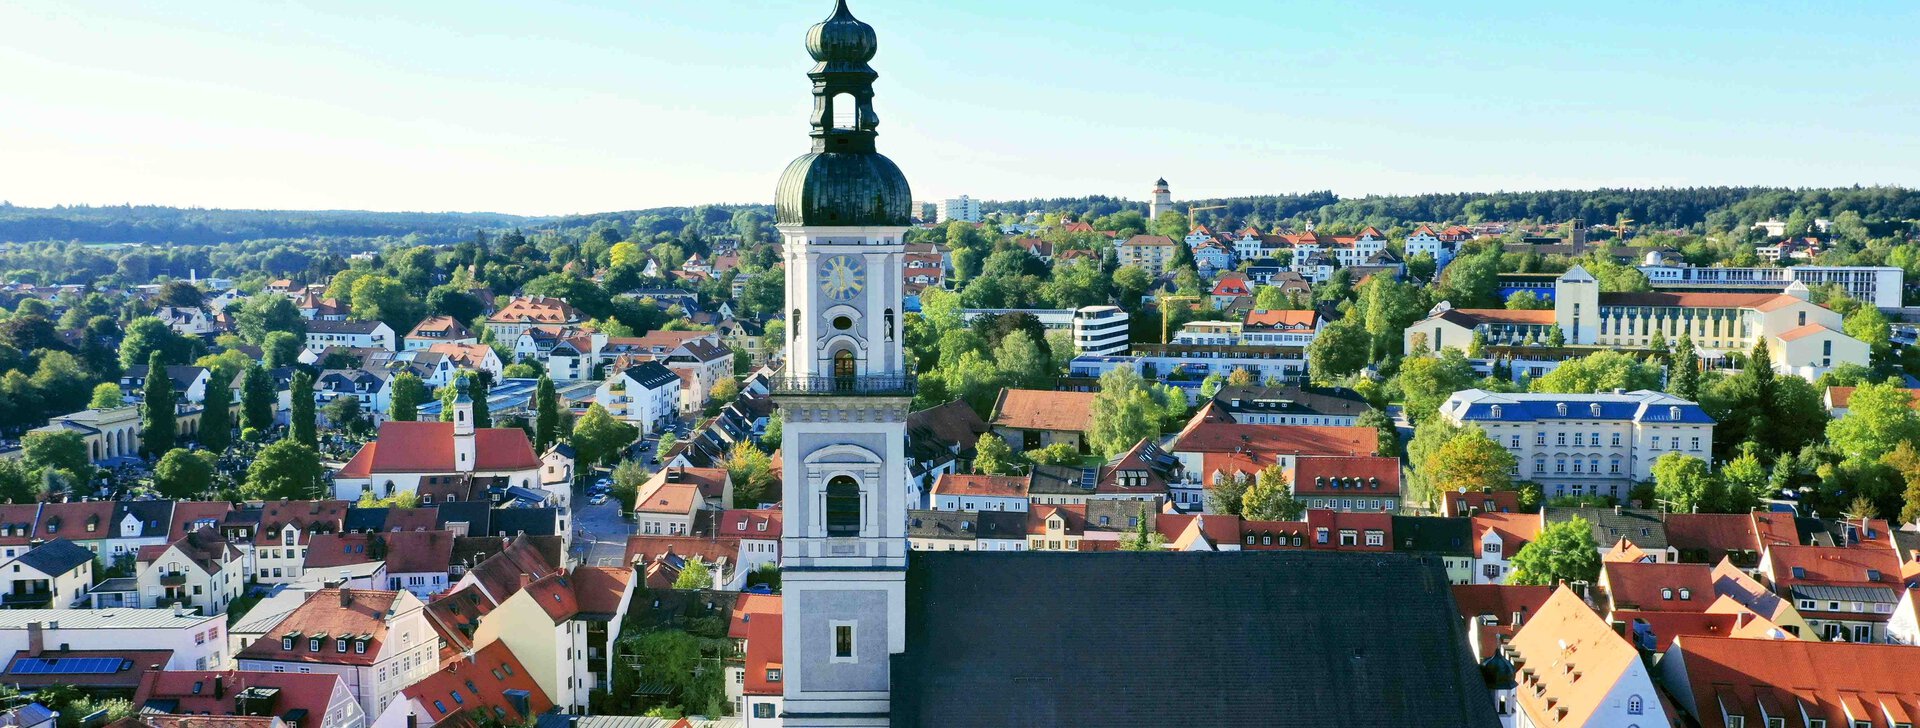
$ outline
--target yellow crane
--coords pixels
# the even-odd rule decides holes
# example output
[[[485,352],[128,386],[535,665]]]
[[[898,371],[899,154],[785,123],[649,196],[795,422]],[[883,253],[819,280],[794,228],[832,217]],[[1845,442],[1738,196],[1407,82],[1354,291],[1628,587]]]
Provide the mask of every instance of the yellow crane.
[[[1203,300],[1203,296],[1183,295],[1174,295],[1170,296],[1159,296],[1158,302],[1162,320],[1162,335],[1160,343],[1164,346],[1168,341],[1169,308],[1171,303],[1178,301],[1187,301],[1198,302]]]
[[[1202,211],[1220,209],[1226,209],[1226,205],[1215,205],[1217,206],[1189,207],[1188,211],[1189,221],[1189,229],[1190,231],[1197,226],[1196,212]]]

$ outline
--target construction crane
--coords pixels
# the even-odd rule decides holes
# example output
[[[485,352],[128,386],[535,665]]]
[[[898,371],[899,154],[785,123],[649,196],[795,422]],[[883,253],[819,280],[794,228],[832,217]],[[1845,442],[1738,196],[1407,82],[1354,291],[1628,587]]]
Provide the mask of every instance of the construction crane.
[[[1175,295],[1173,296],[1162,296],[1158,298],[1158,302],[1162,321],[1162,334],[1160,342],[1164,347],[1168,342],[1169,304],[1178,301],[1185,301],[1200,302],[1204,297],[1189,295]]]
[[[1188,211],[1189,221],[1189,229],[1190,231],[1197,226],[1197,219],[1195,214],[1200,211],[1220,209],[1226,209],[1226,205],[1215,205],[1217,206],[1189,207]]]

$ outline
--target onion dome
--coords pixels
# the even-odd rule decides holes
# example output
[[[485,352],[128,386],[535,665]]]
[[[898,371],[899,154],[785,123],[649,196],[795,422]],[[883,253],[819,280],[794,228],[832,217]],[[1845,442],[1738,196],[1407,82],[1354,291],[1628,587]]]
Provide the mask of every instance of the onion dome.
[[[806,43],[809,54],[818,62],[809,73],[815,100],[812,124],[813,151],[791,162],[781,177],[776,194],[777,224],[811,226],[906,226],[911,224],[911,190],[899,167],[874,149],[879,121],[872,107],[874,81],[878,75],[866,64],[877,52],[877,38],[871,26],[854,18],[843,0],[837,0],[834,14],[809,30]]]
[[[835,11],[829,18],[813,26],[807,34],[807,50],[814,60],[823,63],[843,62],[857,64],[864,64],[872,59],[877,51],[877,36],[871,26],[855,18],[848,9],[845,0],[837,0]]]

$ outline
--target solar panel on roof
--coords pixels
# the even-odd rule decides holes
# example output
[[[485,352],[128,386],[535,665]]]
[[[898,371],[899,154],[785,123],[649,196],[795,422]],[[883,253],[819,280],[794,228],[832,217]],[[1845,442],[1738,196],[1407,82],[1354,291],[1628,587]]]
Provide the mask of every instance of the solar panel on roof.
[[[16,660],[9,670],[11,674],[27,675],[44,674],[108,674],[120,671],[124,660],[117,657],[90,657],[34,658],[30,657]]]

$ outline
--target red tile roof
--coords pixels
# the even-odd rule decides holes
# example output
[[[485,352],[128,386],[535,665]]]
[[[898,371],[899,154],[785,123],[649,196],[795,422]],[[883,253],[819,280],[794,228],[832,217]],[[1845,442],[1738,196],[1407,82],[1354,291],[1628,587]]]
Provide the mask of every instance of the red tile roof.
[[[1831,386],[1826,389],[1827,398],[1829,407],[1839,409],[1848,408],[1851,396],[1856,388],[1852,387]],[[1908,393],[1912,398],[1912,407],[1920,410],[1920,389],[1907,389]]]
[[[1711,566],[1701,563],[1667,563],[1609,562],[1603,564],[1601,579],[1614,610],[1704,612],[1716,597]]]
[[[1694,308],[1741,308],[1770,311],[1803,301],[1792,296],[1775,293],[1758,293],[1639,292],[1635,293],[1600,293],[1600,304],[1608,306],[1684,307]]]
[[[583,613],[612,615],[623,610],[635,572],[629,567],[575,567],[571,574],[571,581],[579,611]]]
[[[237,658],[268,661],[357,665],[372,665],[378,658],[388,632],[387,614],[404,592],[351,589],[351,601],[343,606],[340,588],[327,588],[312,592],[304,603],[286,616],[268,633],[241,651]],[[364,652],[355,652],[352,646],[345,652],[337,651],[335,639],[344,635],[372,637]],[[297,633],[292,650],[282,649],[282,638]],[[311,637],[323,637],[319,652],[310,650],[308,642]]]
[[[1468,517],[1469,511],[1486,512],[1513,512],[1519,510],[1518,501],[1518,491],[1502,491],[1482,492],[1446,493],[1441,495],[1441,515],[1448,517]]]
[[[1336,457],[1301,457],[1296,459],[1293,484],[1296,495],[1351,495],[1398,496],[1401,490],[1400,461],[1396,458],[1365,456],[1340,456]],[[1357,478],[1358,488],[1352,483]]]
[[[1458,609],[1464,618],[1479,622],[1490,616],[1495,624],[1503,626],[1515,626],[1514,615],[1519,614],[1521,624],[1537,614],[1553,593],[1554,587],[1498,584],[1473,584],[1469,585],[1455,585],[1451,587]]]
[[[1084,432],[1091,427],[1091,409],[1096,393],[1016,389],[1009,388],[1002,390],[995,404],[990,422],[993,426],[1029,430]]]
[[[557,571],[557,565],[550,562],[526,537],[516,537],[506,548],[477,565],[467,573],[482,587],[483,596],[498,602],[505,600],[521,588],[523,575],[529,579],[538,579]]]
[[[113,536],[115,532],[111,522],[114,506],[113,501],[83,501],[81,502],[47,503],[41,507],[35,537],[44,540],[63,538],[73,541],[105,539]]]
[[[1860,587],[1891,589],[1896,600],[1906,591],[1898,556],[1891,548],[1875,549],[1811,546],[1773,546],[1768,550],[1767,561],[1770,577],[1777,590],[1784,594],[1798,585]],[[1869,621],[1886,621],[1889,615],[1869,612],[1854,615],[1849,618]],[[1869,570],[1879,571],[1879,581],[1870,579]],[[1801,609],[1811,617],[1818,616],[1814,610]],[[1801,575],[1795,575],[1795,568],[1802,569]]]
[[[487,724],[502,723],[516,725],[527,723],[553,707],[552,701],[504,641],[495,641],[475,652],[472,658],[455,660],[444,665],[440,671],[402,690],[403,695],[419,702],[428,712],[427,718],[436,724],[447,722],[449,716],[470,715],[472,711],[486,711],[483,718],[472,722]],[[505,693],[510,690],[525,691],[529,696],[527,714],[522,714]],[[498,718],[502,711],[508,717],[504,722]]]
[[[1683,552],[1683,558],[1695,561],[1694,554],[1700,555],[1699,561],[1710,564],[1717,562],[1730,551],[1759,552],[1762,546],[1751,514],[1672,513],[1664,517],[1669,546]]]
[[[556,624],[572,619],[580,610],[574,587],[567,573],[557,571],[527,585],[521,591],[536,602]]]
[[[1491,531],[1499,536],[1503,546],[1502,555],[1509,560],[1523,547],[1537,536],[1541,518],[1538,514],[1518,513],[1481,513],[1473,516],[1473,536],[1476,546],[1482,542],[1486,534]]]
[[[1242,424],[1230,422],[1207,422],[1196,416],[1176,438],[1171,450],[1183,453],[1256,453],[1261,467],[1274,464],[1274,455],[1378,455],[1378,431],[1364,427],[1314,426],[1265,424]]]
[[[744,639],[748,637],[747,628],[748,624],[766,614],[772,614],[777,621],[782,609],[782,599],[780,595],[747,594],[741,594],[734,604],[731,616],[728,636],[735,639]]]
[[[1557,716],[1553,725],[1588,726],[1624,673],[1641,661],[1637,651],[1567,587],[1561,587],[1548,599],[1535,618],[1524,624],[1509,643],[1532,670],[1523,680],[1515,697],[1529,716]],[[1561,667],[1577,661],[1578,671]]]
[[[627,544],[627,563],[650,562],[670,552],[682,558],[697,558],[706,563],[712,564],[723,558],[730,561],[737,559],[739,543],[737,538],[713,538],[690,536],[648,536],[636,535],[629,537]]]
[[[316,721],[327,714],[336,689],[343,686],[342,677],[329,673],[278,673],[266,671],[171,671],[154,670],[145,672],[133,700],[134,706],[143,706],[152,700],[174,701],[173,714],[225,715],[238,712],[237,697],[244,690],[250,688],[270,688],[278,690],[272,708],[273,715],[283,715],[296,710],[303,710]]]
[[[1628,635],[1635,629],[1646,629],[1655,637],[1651,647],[1654,651],[1665,651],[1677,636],[1702,636],[1719,637],[1734,636],[1742,621],[1742,614],[1727,613],[1615,610],[1608,617],[1611,622],[1627,625]]]
[[[492,323],[517,323],[562,324],[580,321],[582,317],[578,311],[561,299],[544,297],[516,297],[500,308],[487,319]]]
[[[482,617],[491,612],[497,605],[487,597],[477,585],[470,585],[439,595],[427,604],[424,611],[430,624],[444,642],[440,657],[444,661],[460,657],[472,644],[472,639]]]
[[[1763,707],[1773,716],[1791,715],[1788,725],[1801,725],[1800,715],[1822,720],[1834,728],[1853,725],[1856,718],[1880,727],[1896,722],[1911,722],[1920,709],[1920,697],[1915,694],[1913,676],[1920,673],[1920,650],[1910,646],[1791,640],[1744,639],[1702,636],[1680,636],[1676,641],[1694,704],[1681,706],[1705,728],[1726,728],[1725,714],[1743,717],[1745,726],[1764,726]]]
[[[1309,310],[1277,310],[1257,309],[1247,313],[1243,321],[1246,326],[1297,328],[1312,328],[1317,320],[1317,313]]]
[[[198,522],[210,521],[212,525],[216,527],[232,509],[232,504],[225,501],[174,501],[169,533],[176,537],[186,534]]]
[[[156,665],[163,667],[172,659],[173,650],[45,650],[34,656],[27,650],[12,652],[0,666],[0,672],[4,672],[6,684],[11,688],[31,690],[58,684],[76,686],[87,689],[132,689],[138,686],[143,676],[155,671],[148,669]],[[48,661],[61,658],[96,658],[116,660],[123,669],[99,673],[50,673],[43,670],[54,663]]]
[[[339,478],[367,478],[380,473],[450,473],[459,471],[455,461],[454,423],[390,421],[381,424],[376,441],[367,444],[338,474]],[[475,430],[475,462],[473,470],[477,472],[508,471],[537,469],[540,464],[524,431],[518,428],[488,428]]]
[[[944,473],[935,481],[931,493],[936,496],[961,496],[1027,498],[1029,479],[1024,476],[1009,476]]]
[[[776,611],[746,624],[746,646],[743,693],[749,695],[782,695],[783,683],[769,679],[769,670],[783,670],[783,636],[782,631],[783,613]]]
[[[783,511],[776,509],[732,509],[724,512],[717,521],[716,530],[719,536],[732,538],[777,540],[781,535]]]

